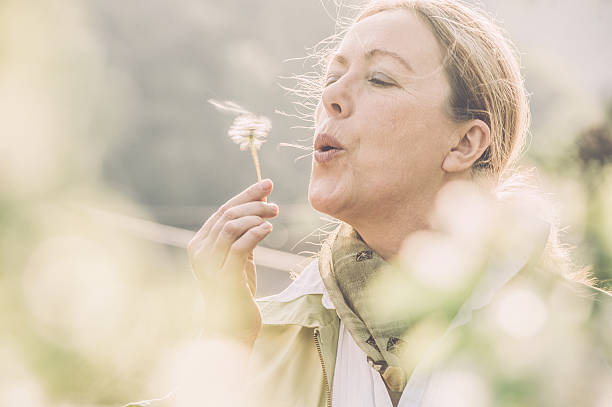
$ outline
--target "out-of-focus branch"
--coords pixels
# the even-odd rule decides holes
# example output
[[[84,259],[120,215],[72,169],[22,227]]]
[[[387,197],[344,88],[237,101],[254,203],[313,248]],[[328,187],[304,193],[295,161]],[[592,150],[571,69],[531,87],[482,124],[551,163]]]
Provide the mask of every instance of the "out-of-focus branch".
[[[127,232],[150,241],[181,248],[185,248],[193,236],[195,232],[190,230],[162,224],[152,221],[133,217],[75,203],[75,207],[87,213],[94,218],[108,225],[119,228]],[[299,272],[311,261],[308,257],[269,248],[258,246],[255,250],[254,256],[256,265],[260,266],[288,272]]]

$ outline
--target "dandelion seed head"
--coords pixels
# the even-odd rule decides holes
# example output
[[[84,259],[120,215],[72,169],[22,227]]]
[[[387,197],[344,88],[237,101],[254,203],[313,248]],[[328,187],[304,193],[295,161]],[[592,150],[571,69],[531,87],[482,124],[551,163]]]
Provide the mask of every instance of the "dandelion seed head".
[[[257,149],[261,147],[267,136],[271,128],[271,124],[269,119],[263,116],[258,117],[249,113],[248,115],[239,115],[234,121],[228,132],[228,135],[234,143],[239,144],[241,150],[247,150],[251,142],[252,142]]]
[[[233,142],[240,145],[241,150],[247,150],[252,142],[256,149],[259,149],[264,142],[271,128],[271,122],[266,116],[257,116],[235,103],[230,101],[220,102],[210,98],[209,102],[222,111],[238,114],[228,132],[228,135]]]

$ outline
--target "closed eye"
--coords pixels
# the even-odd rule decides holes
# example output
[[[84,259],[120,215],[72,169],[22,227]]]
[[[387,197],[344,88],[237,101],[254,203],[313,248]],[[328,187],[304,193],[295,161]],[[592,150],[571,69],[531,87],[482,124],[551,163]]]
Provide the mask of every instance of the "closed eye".
[[[369,82],[376,86],[381,87],[387,87],[398,86],[394,83],[385,81],[380,79],[376,77],[369,78]],[[326,78],[325,85],[325,87],[329,86],[335,82],[339,79],[339,75],[331,75]]]
[[[389,83],[376,78],[372,78],[368,81],[371,83],[375,85],[376,86],[384,87],[388,87],[395,86],[393,83]]]
[[[388,87],[397,86],[397,85],[392,79],[388,78],[385,74],[378,72],[374,72],[368,81],[376,86],[383,87]]]

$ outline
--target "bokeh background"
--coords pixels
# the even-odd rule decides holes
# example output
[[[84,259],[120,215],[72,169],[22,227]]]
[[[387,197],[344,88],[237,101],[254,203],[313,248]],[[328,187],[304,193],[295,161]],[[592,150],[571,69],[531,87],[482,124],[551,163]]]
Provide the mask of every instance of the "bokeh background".
[[[276,182],[272,199],[282,210],[263,246],[307,256],[316,251],[318,229],[329,221],[309,207],[306,196],[311,157],[300,158],[305,151],[278,145],[284,143],[311,144],[312,130],[297,127],[311,124],[275,112],[295,113],[296,97],[282,88],[296,83],[286,77],[311,71],[307,49],[334,32],[337,7],[331,0],[280,1],[208,0],[59,1],[1,0],[0,13],[0,405],[41,406],[118,406],[130,401],[158,396],[170,390],[155,384],[166,354],[199,333],[202,306],[182,243],[222,203],[256,180],[249,154],[239,150],[225,135],[233,117],[215,111],[206,99],[232,100],[272,120],[272,131],[260,154],[263,174]],[[486,0],[482,4],[505,28],[518,47],[532,101],[533,123],[529,149],[522,161],[526,168],[535,166],[541,186],[558,202],[559,218],[566,227],[564,239],[578,264],[590,265],[601,286],[609,288],[612,271],[612,51],[612,2],[605,0],[522,0],[518,1]],[[278,292],[291,281],[288,272],[261,266],[259,296]]]

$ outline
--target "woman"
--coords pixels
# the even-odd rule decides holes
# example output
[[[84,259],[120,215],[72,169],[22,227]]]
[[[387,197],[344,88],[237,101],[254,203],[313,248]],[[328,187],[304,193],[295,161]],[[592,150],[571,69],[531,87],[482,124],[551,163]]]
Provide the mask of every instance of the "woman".
[[[472,182],[493,191],[513,166],[524,142],[529,121],[527,97],[517,61],[507,41],[487,18],[468,5],[454,0],[375,1],[365,6],[336,49],[329,56],[321,95],[315,114],[314,152],[308,198],[313,208],[341,221],[340,227],[325,242],[318,257],[285,292],[256,301],[253,248],[273,230],[267,219],[277,216],[279,207],[265,201],[274,186],[269,179],[251,186],[227,202],[209,218],[191,241],[188,251],[206,303],[206,332],[241,343],[249,356],[252,373],[244,394],[252,404],[276,406],[403,406],[460,405],[474,395],[472,390],[448,403],[444,371],[436,357],[441,341],[407,362],[396,349],[409,342],[404,337],[415,324],[415,316],[406,319],[403,314],[385,317],[373,308],[371,298],[385,298],[384,285],[371,284],[383,268],[395,260],[405,239],[435,228],[431,217],[438,193],[453,181]],[[540,256],[548,240],[548,259],[554,258],[550,249],[556,234],[546,223],[531,220],[520,233],[530,243],[511,253],[510,260],[484,267],[486,276],[494,276],[487,288],[471,284],[444,325],[439,336],[457,335],[465,327],[477,324],[477,311],[493,301],[504,285],[533,264],[543,264]],[[541,394],[527,386],[534,398],[516,399],[519,405],[535,405]],[[472,214],[461,221],[476,225],[480,214]],[[604,293],[593,289],[596,296],[610,298]],[[236,378],[234,391],[244,387]],[[502,400],[491,394],[487,400]]]

